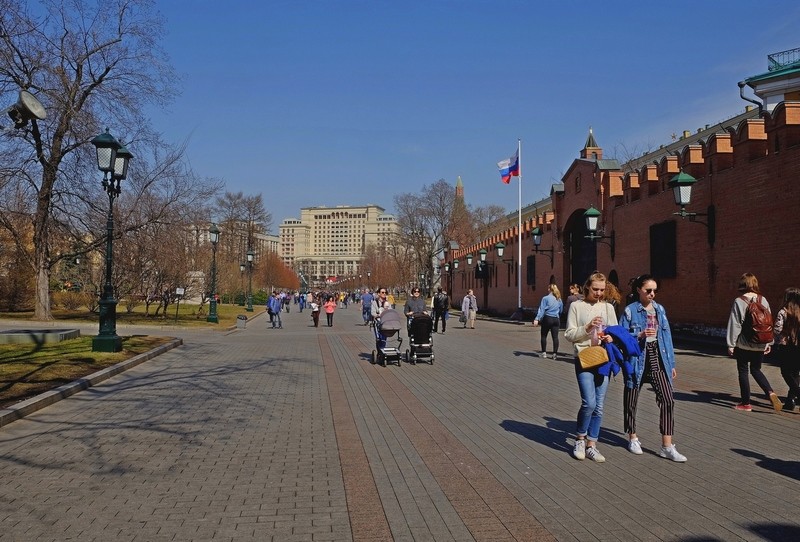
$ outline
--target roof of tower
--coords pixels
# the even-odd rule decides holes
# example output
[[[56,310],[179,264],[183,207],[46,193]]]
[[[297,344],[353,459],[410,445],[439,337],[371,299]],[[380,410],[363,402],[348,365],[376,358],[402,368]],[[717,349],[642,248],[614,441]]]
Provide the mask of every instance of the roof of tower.
[[[460,176],[457,177],[456,187],[463,187],[463,184]]]
[[[584,148],[599,148],[599,146],[596,141],[593,134],[592,128],[590,126],[589,131],[589,132]]]

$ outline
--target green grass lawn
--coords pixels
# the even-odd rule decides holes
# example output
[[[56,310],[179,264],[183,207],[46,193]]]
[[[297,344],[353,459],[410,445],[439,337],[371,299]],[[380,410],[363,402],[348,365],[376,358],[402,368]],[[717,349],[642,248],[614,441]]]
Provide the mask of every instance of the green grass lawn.
[[[121,324],[143,325],[158,324],[200,327],[229,327],[236,324],[237,315],[243,314],[249,317],[264,311],[264,306],[254,306],[254,312],[247,313],[244,306],[225,304],[217,304],[217,311],[219,324],[207,322],[209,306],[205,304],[201,309],[197,304],[182,303],[178,306],[174,304],[169,306],[166,313],[161,312],[157,317],[153,315],[155,308],[152,304],[149,315],[145,315],[145,308],[143,304],[136,307],[132,312],[128,312],[123,304],[117,305],[117,322]],[[85,309],[72,311],[61,309],[53,309],[53,316],[56,321],[69,320],[83,322],[99,322],[99,315]],[[33,311],[22,311],[18,312],[0,312],[0,318],[6,318],[18,320],[31,320],[33,316]]]
[[[144,336],[122,337],[123,351],[116,353],[92,352],[92,336],[87,336],[55,343],[41,344],[16,344],[0,345],[0,409],[93,373],[169,342],[172,337]]]

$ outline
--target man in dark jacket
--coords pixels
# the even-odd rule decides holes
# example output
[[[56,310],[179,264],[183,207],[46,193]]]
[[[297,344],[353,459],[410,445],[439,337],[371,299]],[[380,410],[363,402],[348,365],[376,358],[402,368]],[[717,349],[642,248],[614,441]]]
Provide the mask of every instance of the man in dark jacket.
[[[433,299],[434,327],[433,331],[437,334],[439,321],[441,318],[442,324],[442,333],[444,334],[446,330],[446,324],[449,313],[450,300],[448,295],[444,292],[442,288],[438,287],[437,292]]]

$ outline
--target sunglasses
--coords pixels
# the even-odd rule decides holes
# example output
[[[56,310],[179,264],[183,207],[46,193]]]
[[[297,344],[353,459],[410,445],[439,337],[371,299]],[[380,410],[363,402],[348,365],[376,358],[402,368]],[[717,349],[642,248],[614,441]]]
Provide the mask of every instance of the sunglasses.
[[[378,292],[381,294],[385,294],[388,292],[384,290],[382,290]]]
[[[658,291],[658,289],[656,288],[650,288],[642,290],[648,294],[656,294]]]

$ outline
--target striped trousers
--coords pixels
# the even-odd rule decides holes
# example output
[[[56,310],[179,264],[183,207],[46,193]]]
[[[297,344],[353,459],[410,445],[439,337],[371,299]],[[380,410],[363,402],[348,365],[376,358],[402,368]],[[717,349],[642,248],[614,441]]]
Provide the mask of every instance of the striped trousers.
[[[656,395],[656,401],[660,411],[659,422],[659,428],[662,435],[673,435],[674,429],[674,401],[672,385],[665,371],[659,354],[657,341],[646,343],[645,358],[645,368],[641,381],[637,387],[629,388],[625,386],[623,398],[624,422],[624,432],[629,433],[636,433],[636,413],[639,393],[643,384],[648,380],[652,385]]]

